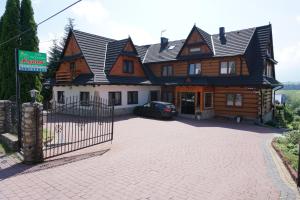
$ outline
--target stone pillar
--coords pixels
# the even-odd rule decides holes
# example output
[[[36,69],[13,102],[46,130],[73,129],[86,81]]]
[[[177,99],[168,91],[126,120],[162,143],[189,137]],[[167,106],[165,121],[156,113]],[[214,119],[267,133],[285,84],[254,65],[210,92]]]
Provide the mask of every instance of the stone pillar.
[[[0,100],[0,134],[10,132],[11,130],[12,125],[11,118],[11,101],[7,100]]]
[[[42,111],[42,104],[36,103],[24,103],[22,106],[22,142],[24,158],[24,162],[29,164],[41,162],[43,161],[43,146],[42,139],[43,131],[42,116],[43,118]]]

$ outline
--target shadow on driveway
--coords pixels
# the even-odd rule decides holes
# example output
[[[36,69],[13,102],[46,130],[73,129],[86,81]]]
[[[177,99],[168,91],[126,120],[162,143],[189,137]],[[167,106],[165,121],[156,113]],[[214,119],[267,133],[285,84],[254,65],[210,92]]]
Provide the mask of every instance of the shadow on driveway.
[[[111,149],[107,149],[99,151],[98,151],[77,155],[64,157],[56,159],[49,160],[37,165],[28,165],[21,163],[17,163],[7,168],[2,169],[0,172],[0,181],[9,178],[13,176],[21,175],[22,174],[31,173],[56,167],[68,164],[79,161],[98,156],[101,156],[110,150]]]

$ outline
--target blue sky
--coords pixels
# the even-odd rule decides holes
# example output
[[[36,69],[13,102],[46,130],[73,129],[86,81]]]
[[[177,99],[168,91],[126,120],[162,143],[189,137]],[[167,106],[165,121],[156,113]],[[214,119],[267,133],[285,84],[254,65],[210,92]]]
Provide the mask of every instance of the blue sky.
[[[40,51],[46,52],[51,44],[52,39],[61,37],[64,31],[63,28],[67,22],[67,18],[70,17],[75,19],[76,28],[83,31],[117,39],[125,38],[131,36],[135,44],[146,44],[159,42],[161,30],[166,29],[164,36],[172,40],[186,38],[191,29],[194,24],[211,34],[217,33],[220,26],[224,26],[227,31],[231,31],[246,28],[264,25],[271,23],[273,28],[273,34],[275,57],[279,62],[276,66],[277,79],[284,82],[291,81],[295,81],[300,82],[300,0],[253,0],[249,1],[235,0],[212,0],[208,1],[198,0],[133,0],[119,1],[113,0],[83,0],[82,2],[48,22],[42,25],[38,28],[38,32],[40,41]],[[35,21],[39,22],[75,1],[76,0],[32,0],[35,13]],[[4,11],[6,0],[0,0],[0,16]]]

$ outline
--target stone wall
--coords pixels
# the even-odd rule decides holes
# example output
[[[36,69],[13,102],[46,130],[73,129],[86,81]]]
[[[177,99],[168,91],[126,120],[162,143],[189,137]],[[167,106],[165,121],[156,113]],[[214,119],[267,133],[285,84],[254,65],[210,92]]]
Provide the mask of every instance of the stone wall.
[[[43,160],[43,154],[42,137],[43,133],[42,124],[42,104],[36,103],[24,103],[22,106],[22,135],[23,133],[22,141],[24,160],[25,163],[33,163],[42,162]]]
[[[11,130],[12,125],[11,118],[11,101],[5,100],[0,100],[0,134],[10,132]]]

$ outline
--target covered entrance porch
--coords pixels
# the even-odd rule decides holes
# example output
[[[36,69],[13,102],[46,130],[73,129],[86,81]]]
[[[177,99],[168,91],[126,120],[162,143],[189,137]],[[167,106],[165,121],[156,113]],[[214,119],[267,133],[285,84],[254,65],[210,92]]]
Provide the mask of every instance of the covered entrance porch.
[[[214,115],[213,104],[213,97],[214,89],[213,87],[201,86],[175,86],[175,105],[177,109],[179,114],[192,117],[209,118],[213,116]]]

